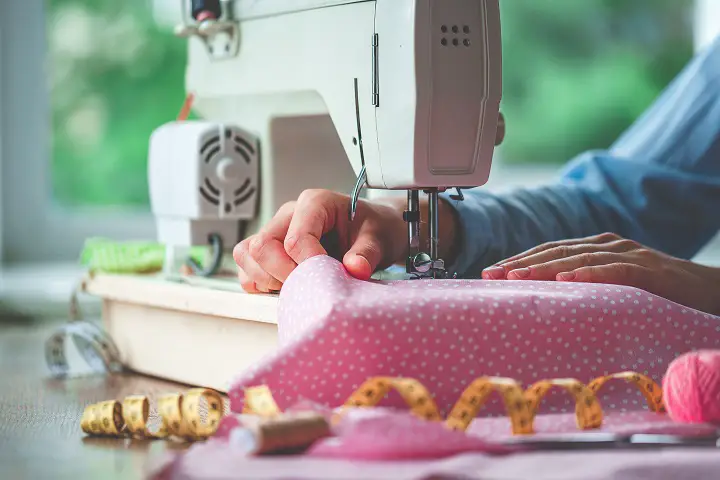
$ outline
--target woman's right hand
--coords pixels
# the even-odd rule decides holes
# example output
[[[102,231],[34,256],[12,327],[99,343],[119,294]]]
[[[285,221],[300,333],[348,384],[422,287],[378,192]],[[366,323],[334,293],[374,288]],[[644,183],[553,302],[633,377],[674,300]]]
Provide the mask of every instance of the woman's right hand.
[[[307,190],[302,193],[297,201],[287,203],[281,207],[271,221],[256,234],[245,239],[234,248],[233,255],[239,269],[238,276],[243,289],[249,293],[278,291],[296,266],[310,257],[329,254],[321,244],[321,238],[332,231],[336,232],[343,263],[350,274],[359,279],[368,279],[377,268],[385,268],[403,259],[407,244],[407,228],[402,216],[405,203],[394,199],[373,202],[362,200],[358,201],[355,219],[350,223],[348,216],[349,196],[326,190]]]

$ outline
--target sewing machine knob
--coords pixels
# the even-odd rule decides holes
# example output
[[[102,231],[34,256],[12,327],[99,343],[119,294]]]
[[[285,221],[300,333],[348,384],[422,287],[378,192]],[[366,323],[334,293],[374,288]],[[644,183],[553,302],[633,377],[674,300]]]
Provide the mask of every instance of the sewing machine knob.
[[[425,273],[429,271],[433,265],[433,261],[429,255],[425,253],[418,253],[412,260],[413,264],[413,268],[419,273]]]
[[[504,116],[500,111],[498,121],[495,141],[495,145],[497,146],[501,145],[504,139],[506,132],[506,126]]]
[[[238,167],[238,162],[234,161],[229,158],[223,158],[217,163],[216,172],[218,177],[222,182],[230,183],[239,179],[240,177],[240,170]]]

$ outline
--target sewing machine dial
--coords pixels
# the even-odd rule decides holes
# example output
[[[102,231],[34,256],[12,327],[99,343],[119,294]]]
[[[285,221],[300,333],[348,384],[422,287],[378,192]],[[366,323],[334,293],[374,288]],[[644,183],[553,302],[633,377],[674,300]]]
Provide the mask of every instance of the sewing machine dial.
[[[241,174],[241,167],[238,162],[233,160],[232,158],[225,157],[217,162],[216,174],[220,181],[224,183],[231,183],[238,180]]]
[[[219,126],[217,131],[210,131],[203,139],[199,151],[202,168],[202,181],[198,188],[200,194],[204,201],[210,208],[217,209],[220,216],[241,214],[248,209],[244,206],[255,196],[257,189],[257,146],[255,141],[240,129],[223,126]]]

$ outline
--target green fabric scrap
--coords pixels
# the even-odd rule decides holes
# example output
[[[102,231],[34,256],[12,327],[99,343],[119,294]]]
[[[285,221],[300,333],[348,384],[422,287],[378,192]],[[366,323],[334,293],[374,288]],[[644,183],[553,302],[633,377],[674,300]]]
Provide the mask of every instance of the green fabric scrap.
[[[166,247],[161,244],[143,241],[118,242],[102,238],[94,238],[86,240],[79,262],[93,272],[110,273],[149,273],[161,271],[164,263]],[[192,258],[199,263],[203,263],[209,250],[205,247],[194,247],[189,251]]]

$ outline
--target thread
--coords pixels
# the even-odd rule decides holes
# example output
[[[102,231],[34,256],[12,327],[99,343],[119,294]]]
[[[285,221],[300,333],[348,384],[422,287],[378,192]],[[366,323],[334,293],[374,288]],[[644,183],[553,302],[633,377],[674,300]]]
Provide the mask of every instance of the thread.
[[[720,350],[701,350],[681,355],[670,364],[663,380],[663,394],[667,411],[673,420],[684,423],[705,423],[720,424]]]
[[[177,121],[181,122],[186,121],[192,111],[192,107],[195,99],[195,96],[192,92],[187,94],[180,111],[177,117]]]
[[[316,441],[331,435],[330,424],[324,416],[311,412],[301,412],[293,414],[285,414],[280,416],[262,420],[255,425],[234,429],[230,435],[229,440],[234,449],[245,454],[253,455],[300,452],[306,449]]]

